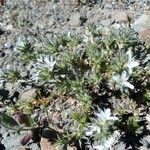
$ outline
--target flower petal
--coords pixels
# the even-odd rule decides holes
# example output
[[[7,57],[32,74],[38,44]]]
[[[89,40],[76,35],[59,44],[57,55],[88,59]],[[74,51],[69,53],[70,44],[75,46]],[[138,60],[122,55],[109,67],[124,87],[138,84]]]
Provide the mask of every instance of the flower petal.
[[[110,148],[113,143],[115,140],[115,138],[113,137],[111,137],[105,142],[104,147],[106,148]]]
[[[45,56],[44,60],[46,64],[50,64],[50,62],[48,58],[46,57]]]
[[[117,81],[119,81],[119,76],[118,75],[114,75],[113,77],[112,75],[112,80]]]
[[[109,120],[113,120],[114,121],[118,120],[118,117],[111,116],[109,119]]]
[[[96,150],[104,150],[106,148],[102,145],[95,145],[92,147]]]
[[[128,82],[124,81],[123,84],[124,86],[130,88],[130,89],[134,89],[134,86]]]
[[[132,61],[129,66],[129,68],[133,68],[139,66],[139,62],[136,61]]]
[[[126,54],[127,56],[128,54],[128,61],[130,62],[132,59],[132,54],[131,49],[127,51]]]
[[[129,77],[130,76],[128,76],[126,71],[123,71],[121,75],[121,81],[127,81]]]
[[[105,113],[106,120],[109,120],[111,113],[110,109],[108,108],[104,111]]]
[[[91,128],[89,129],[85,132],[86,136],[92,136],[93,132],[93,130]]]

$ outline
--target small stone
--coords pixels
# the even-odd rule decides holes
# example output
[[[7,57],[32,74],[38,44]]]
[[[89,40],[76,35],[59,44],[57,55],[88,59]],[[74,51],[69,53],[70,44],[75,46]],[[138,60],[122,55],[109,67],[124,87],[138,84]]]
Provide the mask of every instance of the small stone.
[[[69,25],[75,26],[79,26],[81,23],[81,19],[80,21],[81,16],[79,12],[75,12],[77,13],[71,15],[69,23],[71,24]]]
[[[6,30],[11,30],[9,31],[13,30],[13,25],[7,25],[6,28]]]
[[[10,49],[14,46],[9,42],[8,42],[4,44],[4,48],[6,49]]]
[[[103,26],[106,27],[110,26],[110,19],[105,19],[107,20],[103,20],[99,23]]]
[[[9,95],[10,97],[14,95],[15,90],[14,86],[15,88],[15,84],[14,83],[10,83],[8,81],[5,85],[5,89],[9,91]]]
[[[127,12],[128,11],[115,11],[112,16],[112,21],[115,22],[113,21],[120,23],[129,23],[130,18]]]
[[[23,78],[24,77],[28,75],[28,73],[24,71],[25,72],[21,72],[20,74]]]
[[[142,14],[138,19],[137,18],[133,24],[133,28],[136,29],[134,30],[139,32],[146,29],[150,29],[150,15],[144,14]]]
[[[36,143],[31,143],[33,144],[29,144],[31,145],[29,146],[31,150],[41,150],[38,144]]]
[[[41,150],[57,150],[57,149],[56,145],[52,144],[49,140],[45,138],[41,138],[40,147],[41,145]]]
[[[20,143],[20,139],[21,139],[25,132],[22,131],[20,134],[20,135],[16,133],[10,132],[9,133],[5,131],[5,135],[4,133],[3,136],[2,142],[5,146],[6,148],[6,150],[24,150],[21,148],[23,148]]]
[[[111,3],[107,3],[103,6],[105,9],[109,9],[108,10],[112,9],[112,4]]]
[[[150,29],[147,29],[143,30],[138,33],[141,40],[146,43],[146,44],[150,42]]]
[[[27,100],[34,98],[37,96],[37,89],[30,89],[32,90],[28,90],[21,94],[23,95],[20,96],[20,100],[24,101]]]
[[[48,22],[48,27],[52,27],[50,26],[54,25],[55,21],[54,18],[51,18]]]

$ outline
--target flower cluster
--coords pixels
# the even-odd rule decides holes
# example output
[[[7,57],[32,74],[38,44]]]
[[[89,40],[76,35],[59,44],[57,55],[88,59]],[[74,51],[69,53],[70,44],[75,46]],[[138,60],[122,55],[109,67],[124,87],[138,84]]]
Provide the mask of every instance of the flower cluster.
[[[131,77],[133,72],[133,68],[137,67],[139,66],[139,62],[134,60],[134,56],[133,58],[132,53],[131,49],[126,52],[127,60],[127,61],[124,65],[122,69],[126,69],[124,70],[123,70],[121,74],[119,74],[115,75],[115,73],[112,77],[112,80],[111,80],[113,84],[114,82],[116,89],[120,89],[122,92],[124,89],[125,88],[129,88],[133,90],[134,89],[134,85],[133,85],[128,81],[130,77]]]
[[[128,110],[133,110],[133,115],[123,122],[128,129],[124,132],[135,134],[139,134],[139,126],[140,117],[138,116],[139,112],[135,104],[137,99],[133,96],[139,91],[140,98],[148,102],[150,101],[149,80],[150,71],[149,66],[149,50],[138,42],[134,35],[132,37],[133,32],[130,34],[129,30],[120,31],[120,29],[115,30],[106,28],[108,29],[103,30],[94,26],[90,26],[86,31],[83,37],[68,35],[65,34],[45,41],[42,39],[37,45],[32,43],[29,38],[18,38],[13,53],[9,62],[4,62],[0,72],[0,88],[5,88],[4,82],[13,82],[17,83],[24,79],[23,85],[21,82],[20,87],[24,89],[28,86],[31,88],[37,88],[38,92],[42,91],[42,93],[51,93],[47,99],[48,94],[45,95],[49,104],[52,99],[58,98],[71,100],[71,106],[76,107],[79,102],[80,111],[74,113],[71,117],[74,123],[70,124],[76,127],[71,129],[69,124],[66,134],[71,136],[67,139],[71,141],[62,140],[63,144],[70,143],[75,139],[79,142],[73,142],[82,144],[82,139],[84,138],[91,149],[102,150],[108,150],[116,142],[119,135],[120,126],[115,126],[120,117],[123,121],[123,116]],[[90,118],[90,114],[92,114],[93,104],[103,104],[100,106],[109,106],[102,100],[106,98],[110,105],[108,105],[116,111],[118,117],[111,115],[111,111],[109,108],[102,110],[98,107],[98,111],[94,112],[94,117]],[[36,99],[36,104],[31,106],[31,101],[20,102],[18,109],[24,112],[35,109],[35,105],[39,106],[44,101],[38,103]],[[116,101],[120,99],[120,105],[116,107]],[[44,108],[49,106],[46,100],[46,105],[44,104]],[[150,122],[149,115],[145,118]],[[64,110],[66,106],[66,103],[64,103]],[[140,51],[142,46],[143,51]],[[16,109],[17,104],[14,104]],[[97,103],[100,98],[101,101]],[[44,109],[41,106],[40,109]]]
[[[34,83],[43,82],[49,82],[53,80],[53,70],[56,64],[56,62],[53,57],[52,55],[41,55],[37,60],[35,64],[34,65],[34,69],[33,69],[34,71],[32,72],[32,76],[31,78],[36,82]]]
[[[53,71],[54,67],[56,63],[56,60],[55,62],[53,56],[45,55],[46,56],[41,56],[39,57],[41,58],[37,59],[37,63],[36,64],[37,68],[47,68],[51,71]]]
[[[125,67],[127,67],[129,75],[130,74],[131,75],[133,71],[133,68],[137,67],[138,65],[139,67],[139,62],[134,60],[134,57],[132,57],[132,52],[130,48],[129,52],[128,50],[126,54],[128,56],[128,60],[126,64],[125,63]]]
[[[112,81],[115,85],[116,88],[121,90],[122,92],[124,88],[127,88],[134,89],[134,86],[130,83],[128,81],[129,77],[130,77],[128,73],[125,71],[123,71],[121,75],[113,75],[112,77]]]
[[[118,135],[119,134],[118,131],[116,131],[113,133],[111,129],[113,128],[113,126],[114,122],[118,120],[118,118],[114,116],[111,116],[111,112],[109,108],[103,111],[99,108],[98,107],[98,112],[95,112],[95,118],[91,118],[91,123],[88,127],[85,133],[87,137],[93,138],[94,142],[94,144],[92,144],[94,149],[100,150],[109,149],[114,142]]]

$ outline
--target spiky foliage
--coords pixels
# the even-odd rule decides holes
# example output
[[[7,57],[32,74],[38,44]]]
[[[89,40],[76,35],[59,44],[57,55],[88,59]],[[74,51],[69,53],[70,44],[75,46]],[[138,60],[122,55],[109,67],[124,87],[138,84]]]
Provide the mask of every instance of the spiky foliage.
[[[18,62],[22,63],[22,69],[15,67],[3,67],[0,72],[0,80],[3,81],[20,82],[21,78],[25,82],[40,88],[48,93],[53,94],[57,97],[65,96],[66,97],[72,97],[82,105],[82,115],[79,111],[72,114],[72,118],[77,124],[77,129],[72,133],[67,133],[67,138],[59,138],[59,142],[66,146],[69,142],[63,139],[69,140],[76,139],[80,144],[85,137],[84,132],[84,127],[88,124],[93,121],[95,131],[91,131],[91,137],[87,141],[93,139],[96,145],[93,145],[93,148],[106,147],[106,139],[108,139],[110,146],[116,137],[109,136],[114,133],[110,131],[114,124],[106,119],[111,119],[109,109],[90,119],[91,112],[96,104],[102,104],[102,106],[111,106],[114,99],[119,98],[121,102],[128,99],[137,100],[136,94],[139,92],[140,98],[149,102],[149,74],[150,76],[149,67],[149,49],[140,42],[134,31],[128,28],[124,29],[122,28],[118,29],[110,28],[101,29],[93,25],[86,28],[84,37],[80,37],[76,35],[64,34],[54,37],[46,41],[41,40],[43,47],[39,50],[36,49],[36,45],[32,45],[32,43],[27,37],[17,41],[16,49],[14,52],[12,61],[16,60]],[[16,108],[24,112],[27,111],[30,113],[37,107],[41,104],[45,110],[49,107],[50,99],[41,101],[36,101],[39,105],[35,105],[35,100],[33,99],[25,102],[16,103]],[[139,127],[138,121],[138,114],[135,115],[136,110],[133,114],[137,117],[130,117],[126,122],[127,127],[129,128],[129,132],[133,134],[137,134]],[[127,111],[124,107],[125,111],[121,110],[117,112],[120,117]],[[1,86],[3,89],[4,85],[2,82]],[[48,117],[48,111],[46,111],[46,115]],[[110,101],[106,103],[109,97]],[[21,73],[25,71],[25,75]],[[102,115],[104,119],[100,119]],[[92,141],[90,141],[91,147],[92,145]],[[97,136],[97,131],[100,134]],[[103,140],[103,143],[99,142]]]

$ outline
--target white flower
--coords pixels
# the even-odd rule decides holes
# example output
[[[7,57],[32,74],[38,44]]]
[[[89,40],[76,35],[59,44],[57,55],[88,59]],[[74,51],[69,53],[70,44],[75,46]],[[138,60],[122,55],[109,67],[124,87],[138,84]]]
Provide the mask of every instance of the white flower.
[[[37,66],[41,68],[46,67],[47,69],[48,67],[51,72],[53,70],[56,63],[56,60],[55,62],[52,56],[40,56],[40,57],[37,61]]]
[[[103,111],[99,108],[98,107],[98,112],[94,113],[96,117],[97,118],[91,118],[92,124],[89,126],[87,131],[86,132],[86,136],[91,136],[92,138],[93,134],[94,133],[99,134],[101,133],[101,129],[100,124],[106,121],[114,121],[118,120],[118,118],[114,116],[111,116],[111,112],[109,108],[108,109],[104,109],[104,111]]]
[[[132,54],[131,49],[128,51],[127,51],[126,55],[128,55],[128,61],[126,65],[125,63],[125,67],[129,68],[128,69],[129,74],[132,74],[132,69],[138,66],[139,66],[139,62],[135,61],[134,58],[133,56],[132,58]]]
[[[104,111],[103,111],[99,108],[98,107],[98,112],[96,113],[95,114],[99,120],[104,121],[113,120],[114,121],[118,120],[118,118],[113,116],[111,116],[111,111],[108,107],[108,109],[104,109]]]
[[[122,91],[123,87],[131,88],[129,89],[134,89],[134,86],[130,83],[128,81],[129,77],[130,77],[127,73],[126,71],[123,71],[121,75],[116,75],[112,77],[112,81],[117,83],[118,89],[119,87]]]
[[[108,150],[112,145],[115,141],[115,137],[112,136],[109,138],[104,142],[99,145],[93,145],[93,148],[96,150]]]
[[[95,124],[94,124],[90,126],[89,126],[88,130],[86,132],[86,136],[90,136],[91,137],[95,131],[97,134],[100,134],[101,130],[99,126]]]
[[[114,138],[113,136],[109,138],[104,142],[99,145],[93,145],[93,148],[96,150],[107,150],[111,147],[115,140],[115,136]]]
[[[96,150],[106,150],[110,149],[113,144],[115,143],[119,136],[119,132],[117,131],[115,131],[112,136],[105,140],[106,141],[100,142],[100,144],[93,145],[93,148]]]
[[[96,150],[104,150],[104,146],[102,145],[93,145],[93,148]]]
[[[40,75],[39,71],[32,73],[31,80],[35,81],[35,83],[38,83],[40,79]]]
[[[99,134],[101,133],[101,129],[98,123],[99,122],[95,120],[95,122],[92,122],[92,124],[88,126],[88,128],[86,132],[85,131],[86,136],[93,137],[94,133]],[[94,120],[94,119],[93,118],[93,120]]]
[[[109,130],[111,126],[113,126],[114,121],[118,120],[118,118],[114,116],[111,116],[111,111],[108,107],[108,109],[104,109],[104,111],[102,111],[99,107],[98,110],[95,114],[96,118],[92,118],[90,119],[92,123],[88,126],[88,130],[85,132],[86,136],[87,136],[93,139],[92,146],[93,146],[93,150],[106,150],[110,149],[111,146],[116,142],[119,135],[119,133],[118,131],[114,131],[112,134],[112,131]],[[107,131],[108,135],[106,133]]]
[[[47,55],[49,56],[45,55],[44,56],[40,56],[38,60],[37,58],[37,63],[33,64],[33,67],[31,75],[31,81],[32,79],[35,83],[42,84],[46,81],[51,82],[51,83],[54,82],[51,78],[52,77],[50,77],[56,63],[56,61],[52,58],[54,57]],[[49,79],[49,80],[46,79],[50,78]]]

